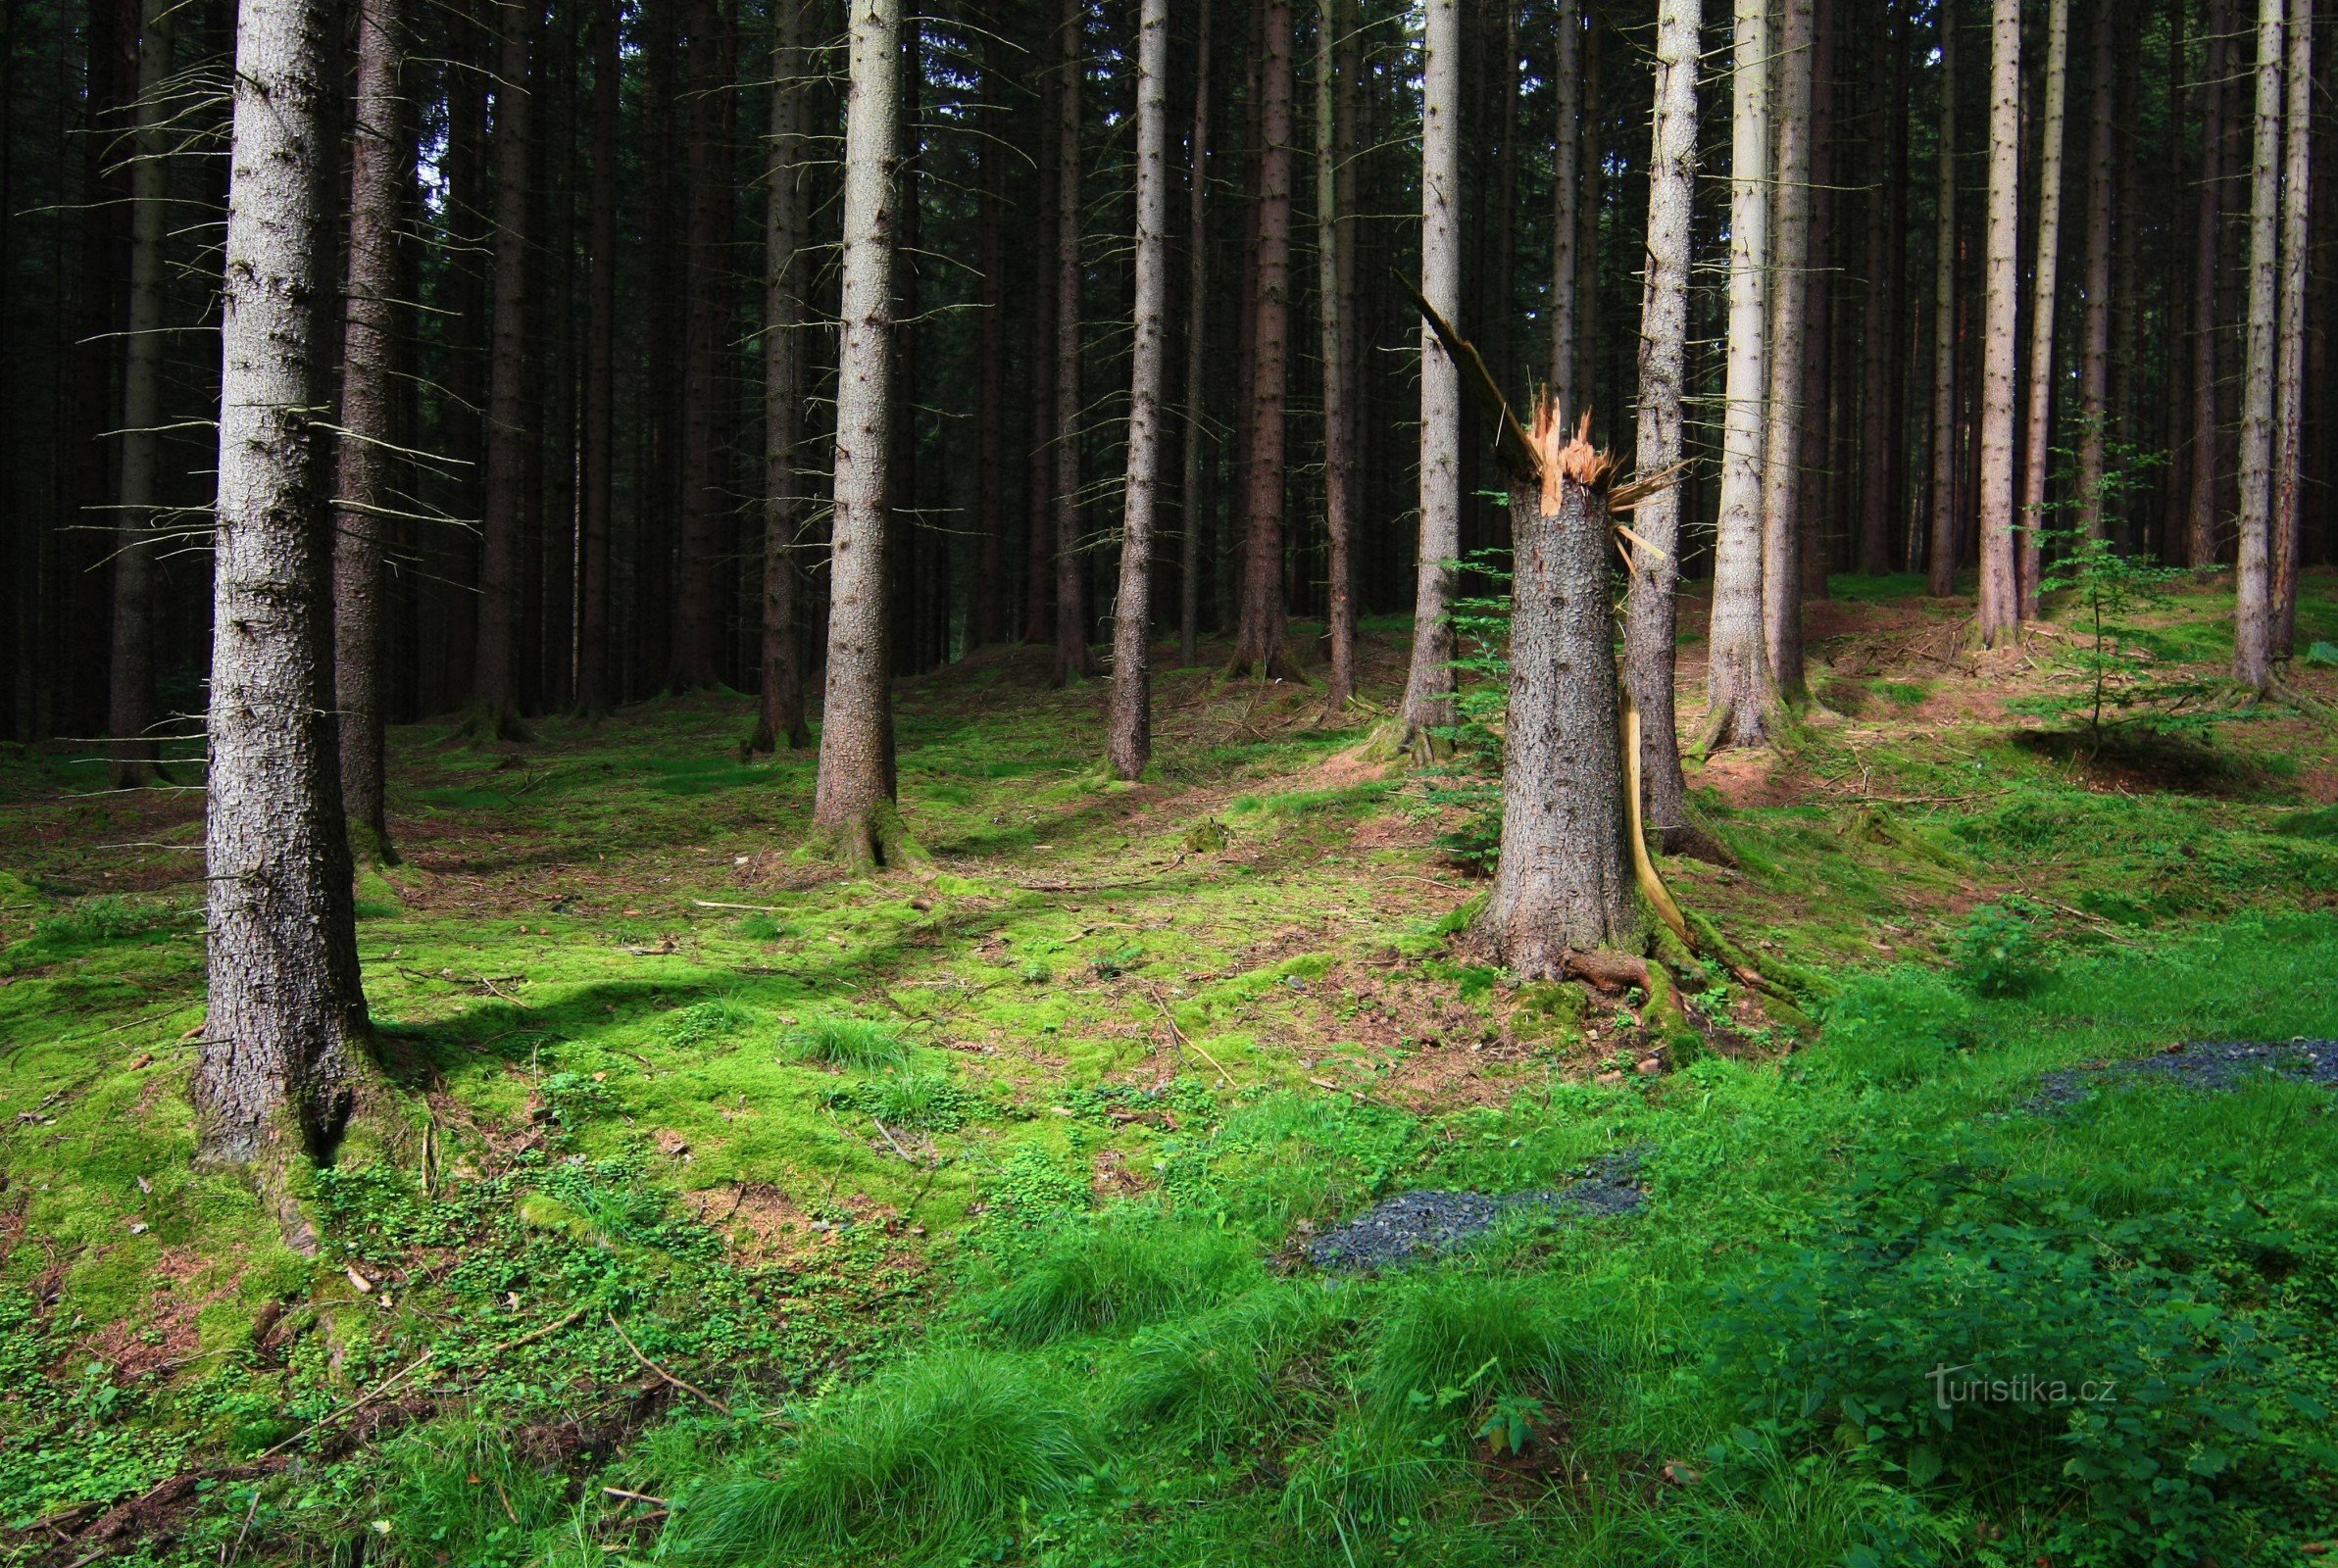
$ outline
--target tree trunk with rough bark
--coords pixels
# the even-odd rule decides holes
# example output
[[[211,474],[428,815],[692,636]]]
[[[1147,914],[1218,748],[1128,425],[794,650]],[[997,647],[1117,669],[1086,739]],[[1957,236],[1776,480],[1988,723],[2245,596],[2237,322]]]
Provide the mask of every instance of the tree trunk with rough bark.
[[[1893,416],[1901,362],[1898,354],[1903,279],[1893,216],[1903,172],[1897,156],[1896,138],[1870,135],[1869,146],[1882,154],[1866,198],[1864,250],[1869,265],[1862,327],[1860,461],[1859,570],[1869,577],[1887,574],[1893,567],[1893,539],[1901,496],[1893,484],[1900,437]],[[1874,117],[1888,123],[1901,111],[1905,7],[1895,2],[1877,44],[1890,64],[1881,71]]]
[[[606,711],[612,702],[614,662],[610,626],[610,539],[615,459],[615,344],[617,298],[617,143],[620,116],[620,26],[617,0],[595,0],[592,168],[589,201],[590,269],[582,443],[575,710],[589,716]]]
[[[2271,684],[2274,412],[2280,284],[2278,249],[2281,220],[2281,143],[2284,109],[2283,78],[2287,0],[2260,0],[2257,41],[2248,268],[2246,343],[2240,446],[2240,491],[2234,678],[2261,693]]]
[[[1807,700],[1802,634],[1801,450],[1806,373],[1806,315],[1811,299],[1811,186],[1815,0],[1779,0],[1781,28],[1774,76],[1774,187],[1767,368],[1767,416],[1762,470],[1762,612],[1766,654],[1777,698],[1797,706]]]
[[[1532,437],[1545,468],[1540,480],[1514,475],[1509,484],[1515,565],[1509,649],[1511,671],[1504,745],[1503,817],[1495,885],[1471,935],[1480,950],[1523,979],[1564,979],[1569,954],[1597,950],[1641,952],[1648,926],[1632,868],[1613,624],[1610,560],[1614,547],[1606,501],[1611,461],[1580,438],[1566,442],[1547,404]]]
[[[1115,778],[1133,783],[1151,759],[1150,689],[1151,587],[1154,526],[1162,442],[1167,268],[1167,133],[1168,0],[1142,0],[1138,43],[1134,282],[1132,377],[1119,590],[1114,612],[1114,661],[1108,733],[1108,761]]]
[[[1261,133],[1253,381],[1248,389],[1250,429],[1241,613],[1230,670],[1275,678],[1289,673],[1283,584],[1283,523],[1286,449],[1285,419],[1290,363],[1290,292],[1294,170],[1294,32],[1291,0],[1262,0]]]
[[[811,739],[806,715],[796,551],[804,511],[798,460],[802,434],[805,311],[799,296],[799,257],[806,243],[804,96],[810,85],[812,65],[806,57],[804,0],[773,0],[771,56],[773,81],[767,164],[763,333],[765,467],[759,717],[749,752],[771,751],[783,739],[789,750],[801,750]]]
[[[2273,479],[2273,566],[2271,657],[2285,660],[2295,652],[2298,587],[2303,546],[2305,411],[2311,235],[2313,0],[2289,0],[2286,47],[2281,227],[2275,389]]]
[[[976,332],[976,567],[969,617],[970,641],[977,648],[1003,642],[1013,610],[1006,581],[1005,435],[1006,408],[1006,216],[1008,160],[1014,156],[1003,100],[1009,90],[997,64],[998,38],[985,30],[978,45],[982,102],[980,121],[987,133],[978,153],[977,250],[979,318]]]
[[[1953,594],[1958,552],[1957,478],[1957,415],[1958,268],[1957,64],[1959,53],[1954,0],[1936,0],[1941,61],[1935,281],[1934,355],[1930,430],[1932,447],[1926,593],[1935,598]]]
[[[2210,0],[2203,76],[2198,86],[2202,102],[2202,170],[2195,220],[2192,306],[2191,426],[2187,442],[2189,485],[2184,515],[2183,562],[2197,572],[2214,569],[2218,557],[2216,492],[2218,448],[2217,341],[2220,334],[2218,275],[2228,68],[2231,16],[2229,0]]]
[[[2079,427],[2076,433],[2075,523],[2090,540],[2104,537],[2108,441],[2114,225],[2115,66],[2113,0],[2094,0],[2089,31],[2090,84],[2086,242],[2082,286],[2085,306],[2080,328]]]
[[[2026,434],[2018,517],[2019,612],[2022,618],[2037,617],[2043,560],[2042,533],[2047,524],[2046,495],[2051,460],[2050,444],[2056,385],[2055,361],[2066,88],[2069,0],[2048,0],[2048,50],[2043,97],[2036,249],[2032,272]]]
[[[2015,536],[2015,336],[2018,302],[2021,0],[1994,0],[1990,82],[1990,135],[1984,288],[1983,367],[1979,479],[1980,574],[1978,619],[1981,645],[1995,648],[2018,640],[2019,604]]]
[[[850,25],[844,159],[842,283],[828,647],[814,826],[816,837],[859,868],[893,864],[912,853],[895,805],[896,778],[889,682],[886,482],[891,412],[892,264],[902,0],[854,0]]]
[[[1187,284],[1182,443],[1180,481],[1180,564],[1179,664],[1191,668],[1198,661],[1202,567],[1200,542],[1204,519],[1202,505],[1205,428],[1205,378],[1207,374],[1209,253],[1207,222],[1207,185],[1214,66],[1211,0],[1199,0],[1195,66],[1196,83],[1187,161]]]
[[[1054,634],[1053,607],[1057,416],[1055,349],[1057,270],[1054,259],[1057,137],[1050,133],[1043,111],[1037,139],[1036,220],[1030,235],[1031,243],[1021,251],[1031,283],[1026,292],[1031,301],[1029,416],[1030,445],[1026,481],[1025,559],[1022,643],[1037,646],[1048,642]],[[1044,112],[1053,94],[1043,83],[1038,95]]]
[[[1052,679],[1056,685],[1090,673],[1086,578],[1079,549],[1082,377],[1080,324],[1084,270],[1080,253],[1081,172],[1079,142],[1081,75],[1084,70],[1084,17],[1081,0],[1064,0],[1058,18],[1056,266],[1056,317],[1055,576],[1055,652]]]
[[[208,1011],[191,1089],[200,1161],[248,1167],[289,1234],[303,1231],[285,1178],[301,1158],[328,1159],[375,1080],[355,938],[350,853],[341,809],[330,676],[330,587],[318,446],[323,334],[318,302],[330,291],[324,186],[332,162],[334,18],[321,0],[243,0],[237,27],[224,272],[206,841]]]
[[[1418,527],[1415,622],[1407,686],[1399,718],[1400,744],[1409,750],[1427,746],[1433,731],[1456,721],[1453,635],[1448,619],[1456,587],[1451,563],[1460,551],[1460,392],[1458,368],[1430,327],[1421,327]],[[1459,97],[1460,93],[1460,31],[1458,0],[1426,0],[1423,61],[1421,293],[1427,304],[1450,320],[1457,318],[1461,302]]]
[[[1640,335],[1635,473],[1652,478],[1681,462],[1694,190],[1698,160],[1697,81],[1703,0],[1662,0],[1657,18],[1654,104],[1644,288]],[[1633,550],[1638,570],[1629,587],[1624,631],[1626,672],[1642,730],[1642,816],[1666,851],[1676,851],[1689,835],[1675,714],[1676,587],[1679,567],[1681,497],[1679,486],[1667,486],[1645,499],[1631,516],[1632,529],[1650,548]]]
[[[495,96],[496,181],[492,332],[485,428],[485,478],[474,700],[480,724],[498,738],[521,736],[518,645],[527,431],[525,372],[530,157],[530,47],[539,0],[508,0],[497,8],[502,31]]]
[[[1355,691],[1354,504],[1347,324],[1342,274],[1347,248],[1346,218],[1339,201],[1344,146],[1337,107],[1337,43],[1345,32],[1346,17],[1337,0],[1320,0],[1318,27],[1316,116],[1318,318],[1322,381],[1325,519],[1328,542],[1327,630],[1331,664],[1325,710],[1333,714],[1345,710]]]
[[[1581,0],[1559,0],[1552,83],[1555,103],[1553,263],[1549,386],[1563,413],[1572,417],[1584,399],[1574,377],[1579,357],[1577,338],[1579,210],[1581,184],[1582,31]]]
[[[406,23],[401,0],[364,0],[358,15],[355,134],[351,160],[349,229],[334,554],[335,680],[342,799],[353,854],[362,864],[395,860],[385,818],[384,606],[384,536],[391,496],[391,451],[395,391],[391,380],[400,331],[398,227],[412,148],[406,95],[401,84]]]
[[[110,780],[116,789],[146,787],[159,779],[154,659],[155,586],[154,526],[161,499],[162,410],[172,139],[167,92],[174,60],[171,0],[144,0],[137,50],[137,85],[130,143],[128,313],[122,361],[121,443],[114,551],[113,612],[109,688]]]
[[[1770,99],[1766,78],[1771,61],[1766,0],[1735,0],[1728,303],[1722,468],[1710,616],[1709,707],[1701,746],[1747,747],[1765,745],[1777,697],[1766,646],[1763,508],[1766,375],[1766,304],[1768,246]]]
[[[672,660],[665,684],[673,692],[703,689],[720,683],[722,612],[720,566],[721,515],[725,506],[719,477],[717,423],[723,314],[721,301],[726,287],[719,146],[722,120],[720,0],[691,0],[688,10],[686,65],[688,115],[684,233],[684,338],[681,375],[679,463],[680,514]]]

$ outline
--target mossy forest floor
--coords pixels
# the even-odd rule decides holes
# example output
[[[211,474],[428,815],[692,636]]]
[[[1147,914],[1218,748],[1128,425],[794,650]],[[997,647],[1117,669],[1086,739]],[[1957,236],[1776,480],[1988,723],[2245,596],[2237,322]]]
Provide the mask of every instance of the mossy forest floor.
[[[392,823],[404,861],[359,886],[365,984],[408,1131],[316,1180],[322,1256],[290,1252],[234,1177],[191,1171],[186,1082],[203,1014],[198,790],[103,794],[102,768],[68,746],[0,756],[0,1564],[1148,1563],[2303,1563],[2338,1536],[2338,1131],[2327,1091],[2264,1075],[2214,1096],[2140,1079],[2041,1107],[2044,1073],[2199,1041],[2338,1036],[2338,670],[2300,663],[2295,692],[2194,747],[2076,744],[2005,710],[2051,680],[2062,637],[1988,659],[1957,651],[1960,616],[1895,578],[1814,609],[1821,716],[1769,752],[1691,769],[1700,817],[1737,863],[1666,859],[1670,886],[1793,997],[1782,1006],[1716,968],[1690,1004],[1705,1045],[1654,1047],[1629,995],[1526,988],[1458,957],[1450,937],[1478,884],[1439,847],[1459,814],[1363,747],[1373,712],[1324,723],[1319,690],[1172,670],[1159,680],[1157,776],[1131,788],[1100,782],[1102,685],[1048,692],[1042,653],[995,652],[900,688],[901,801],[925,867],[854,881],[801,860],[812,758],[740,759],[751,702],[730,694],[647,704],[484,748],[422,724],[394,735]],[[1627,1149],[1650,1195],[1636,1212],[1564,1218],[1531,1204],[1476,1247],[1397,1273],[1324,1276],[1305,1261],[1309,1237],[1405,1189],[1545,1190]],[[2164,665],[2229,662],[2230,590],[2205,586],[2136,634]],[[1366,696],[1394,703],[1404,628],[1366,628]],[[2338,636],[2338,582],[2310,577],[2300,645]],[[1681,682],[1693,728],[1703,651],[1690,613]]]

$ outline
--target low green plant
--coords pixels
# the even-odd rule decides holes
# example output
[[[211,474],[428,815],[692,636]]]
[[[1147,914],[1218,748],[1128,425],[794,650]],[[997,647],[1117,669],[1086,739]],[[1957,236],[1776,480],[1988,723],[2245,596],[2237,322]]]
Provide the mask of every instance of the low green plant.
[[[2216,725],[2236,715],[2214,705],[2231,689],[2226,681],[2156,659],[2132,619],[2143,612],[2166,609],[2172,602],[2169,589],[2185,572],[2119,550],[2108,539],[2073,530],[2046,530],[2049,538],[2063,542],[2061,553],[2041,581],[2041,591],[2069,609],[2078,635],[2060,650],[2053,663],[2054,689],[2007,704],[2009,710],[2082,730],[2091,751],[2101,751],[2111,733],[2124,727],[2162,740],[2204,741]]]
[[[1124,1330],[1194,1306],[1256,1279],[1260,1271],[1252,1250],[1239,1236],[1212,1227],[1173,1219],[1143,1209],[1122,1207],[1050,1235],[1037,1255],[1020,1264],[1012,1279],[990,1292],[975,1307],[980,1321],[1013,1343],[1029,1347],[1070,1334]]]
[[[2036,908],[2020,899],[2009,899],[2002,903],[1977,906],[1953,936],[1954,975],[1978,997],[1993,999],[2019,997],[2033,990],[2046,973],[2045,949],[2035,925]]]
[[[1821,1045],[1807,1060],[1810,1072],[1823,1080],[1891,1088],[1905,1088],[1934,1075],[1961,1050],[1973,1044],[1975,1019],[1971,999],[1933,971],[1910,964],[1855,976],[1847,981],[1841,994],[1823,1004]]]
[[[782,1039],[782,1051],[793,1058],[871,1071],[902,1066],[907,1061],[907,1049],[895,1030],[881,1023],[843,1015],[823,1015],[804,1019],[787,1030]]]
[[[905,1069],[831,1092],[827,1102],[833,1107],[848,1106],[893,1129],[939,1133],[955,1132],[964,1126],[976,1100],[942,1074]]]
[[[679,1047],[696,1047],[733,1034],[752,1025],[755,1017],[749,1009],[726,998],[719,998],[693,1004],[668,1014],[659,1021],[658,1032],[667,1043]]]
[[[1124,1424],[1165,1424],[1204,1446],[1219,1446],[1240,1436],[1279,1432],[1322,1414],[1327,1393],[1323,1377],[1297,1374],[1335,1349],[1346,1320],[1350,1294],[1318,1280],[1268,1280],[1199,1310],[1193,1310],[1139,1329],[1116,1363],[1115,1411]]]

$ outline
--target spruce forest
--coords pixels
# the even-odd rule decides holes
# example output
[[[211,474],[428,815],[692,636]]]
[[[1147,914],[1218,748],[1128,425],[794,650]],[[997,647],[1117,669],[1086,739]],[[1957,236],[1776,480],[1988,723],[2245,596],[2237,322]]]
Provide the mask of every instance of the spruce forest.
[[[2332,0],[0,0],[0,1568],[959,1567],[2297,1568],[2338,1549],[2338,74]]]

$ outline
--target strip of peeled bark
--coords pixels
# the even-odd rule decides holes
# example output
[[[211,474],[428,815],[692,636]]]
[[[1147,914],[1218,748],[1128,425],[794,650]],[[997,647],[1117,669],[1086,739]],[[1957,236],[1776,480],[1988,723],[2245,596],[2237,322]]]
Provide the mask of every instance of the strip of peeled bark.
[[[1957,562],[1957,396],[1956,356],[1958,305],[1956,297],[1958,252],[1956,124],[1958,53],[1953,0],[1937,0],[1941,63],[1935,282],[1934,353],[1931,421],[1932,450],[1926,592],[1936,598],[1952,595]]]
[[[1323,395],[1325,522],[1328,539],[1327,629],[1331,662],[1326,712],[1337,713],[1347,707],[1355,688],[1354,653],[1352,456],[1350,446],[1348,338],[1341,273],[1347,245],[1340,203],[1342,147],[1336,102],[1335,43],[1343,36],[1343,20],[1337,0],[1321,0],[1318,28],[1316,115],[1318,314]]]
[[[800,591],[795,552],[803,508],[797,462],[802,429],[804,314],[798,295],[799,254],[805,243],[803,97],[811,78],[811,64],[805,57],[803,0],[774,0],[771,56],[773,81],[766,193],[766,278],[763,337],[765,379],[765,517],[759,718],[749,751],[771,751],[782,738],[791,751],[808,745],[798,604]]]
[[[324,227],[324,180],[331,166],[332,11],[318,0],[243,0],[237,31],[222,327],[222,371],[206,837],[208,1014],[191,1089],[200,1159],[250,1167],[289,1226],[283,1172],[301,1157],[329,1157],[373,1074],[355,937],[350,856],[341,807],[330,682],[330,615],[324,500],[319,483],[320,313],[333,252]]]
[[[2115,67],[2113,0],[2095,0],[2088,44],[2092,66],[2086,232],[2083,285],[2085,308],[2081,325],[2079,415],[2075,502],[2080,529],[2089,539],[2102,539],[2105,529],[2111,318]]]
[[[385,816],[385,717],[382,698],[384,516],[388,503],[394,363],[398,336],[398,220],[410,148],[405,95],[399,79],[404,54],[402,0],[364,0],[359,12],[356,128],[351,160],[351,196],[338,471],[339,506],[334,533],[335,672],[342,799],[354,855],[363,862],[394,861]]]
[[[2051,425],[2056,378],[2054,371],[2066,93],[2068,0],[2048,0],[2048,53],[2041,132],[2038,223],[2032,279],[2027,424],[2018,517],[2019,612],[2024,619],[2038,615]]]
[[[1663,0],[1657,19],[1655,85],[1644,294],[1640,332],[1636,473],[1654,477],[1681,461],[1692,213],[1698,154],[1697,86],[1702,0]],[[1625,632],[1626,673],[1642,722],[1642,813],[1666,851],[1676,850],[1687,835],[1685,793],[1675,719],[1675,667],[1680,490],[1669,484],[1643,501],[1632,516],[1632,530],[1652,548],[1634,553],[1638,570],[1628,592]]]
[[[1081,368],[1080,314],[1084,272],[1079,244],[1081,165],[1079,152],[1080,85],[1083,69],[1084,14],[1081,0],[1064,0],[1059,20],[1056,296],[1055,567],[1055,684],[1091,673],[1085,569],[1079,553]]]
[[[1500,854],[1494,888],[1472,934],[1477,947],[1523,979],[1564,979],[1570,952],[1603,949],[1635,953],[1644,950],[1648,926],[1631,865],[1617,679],[1613,652],[1612,533],[1606,503],[1613,463],[1583,436],[1564,442],[1553,408],[1544,403],[1532,438],[1544,469],[1539,479],[1514,475],[1509,488],[1515,558]]]
[[[1149,668],[1153,534],[1161,453],[1167,252],[1166,84],[1168,46],[1167,0],[1143,0],[1138,38],[1134,345],[1119,580],[1116,606],[1108,760],[1115,778],[1137,780],[1151,756]]]
[[[894,748],[889,687],[886,473],[889,454],[895,170],[901,0],[855,0],[851,15],[845,138],[841,308],[829,631],[814,829],[856,866],[887,864],[906,850],[895,806]]]
[[[1709,706],[1702,746],[1750,747],[1765,745],[1776,697],[1766,645],[1762,509],[1766,419],[1766,276],[1768,254],[1768,35],[1766,0],[1735,0],[1730,235],[1723,457],[1710,618]]]
[[[1267,677],[1288,673],[1283,570],[1287,388],[1290,359],[1290,265],[1294,173],[1294,39],[1290,0],[1266,0],[1262,13],[1263,46],[1258,244],[1253,269],[1256,284],[1254,363],[1249,411],[1251,433],[1247,478],[1246,544],[1240,620],[1230,669]]]
[[[1451,564],[1460,551],[1460,387],[1458,367],[1431,327],[1421,328],[1418,534],[1415,624],[1408,681],[1399,720],[1400,744],[1408,749],[1428,745],[1432,732],[1456,722],[1453,632],[1448,621],[1456,584]],[[1450,320],[1458,318],[1461,301],[1459,108],[1460,86],[1460,32],[1458,0],[1426,0],[1423,61],[1421,293],[1427,304]]]
[[[2235,679],[2260,692],[2270,685],[2272,645],[2271,566],[2273,424],[2278,295],[2278,248],[2286,0],[2261,0],[2258,29],[2248,269],[2246,358],[2240,448],[2240,500],[2236,588]]]
[[[1180,503],[1180,665],[1190,667],[1198,662],[1200,599],[1204,417],[1203,413],[1208,342],[1206,334],[1209,268],[1207,218],[1207,187],[1213,68],[1211,0],[1199,0],[1195,71],[1196,84],[1188,152],[1188,281]]]
[[[2302,544],[2304,421],[2311,241],[2313,0],[2289,0],[2283,143],[2282,208],[2274,446],[2272,658],[2287,658],[2294,654]]]
[[[173,67],[172,0],[147,0],[142,9],[129,179],[130,196],[128,318],[124,348],[120,468],[114,554],[113,615],[109,691],[110,777],[114,788],[142,787],[156,782],[159,748],[155,733],[153,528],[161,497],[161,415],[170,168],[168,82]]]
[[[1815,40],[1813,0],[1781,0],[1782,27],[1778,45],[1775,124],[1775,215],[1771,262],[1767,410],[1762,476],[1762,608],[1765,648],[1774,688],[1782,700],[1799,705],[1807,696],[1802,646],[1802,576],[1801,464],[1808,339],[1805,317],[1811,301],[1812,123]]]
[[[1979,479],[1980,562],[1978,623],[1982,646],[1995,647],[2017,640],[2019,613],[2015,538],[2015,401],[2016,315],[2018,308],[2021,0],[1994,0],[1991,59],[1989,175],[1987,201],[1984,346]]]

